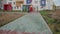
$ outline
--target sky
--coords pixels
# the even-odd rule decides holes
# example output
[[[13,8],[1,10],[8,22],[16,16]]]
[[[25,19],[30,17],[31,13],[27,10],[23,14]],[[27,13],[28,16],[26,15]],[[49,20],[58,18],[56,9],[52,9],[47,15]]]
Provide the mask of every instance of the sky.
[[[56,6],[60,6],[60,0],[54,0],[54,2]]]

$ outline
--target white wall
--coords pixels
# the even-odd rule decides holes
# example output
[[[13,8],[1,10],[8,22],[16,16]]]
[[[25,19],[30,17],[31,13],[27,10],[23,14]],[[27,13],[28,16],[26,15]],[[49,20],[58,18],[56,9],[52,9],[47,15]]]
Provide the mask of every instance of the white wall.
[[[4,7],[3,5],[7,3],[7,0],[2,0],[4,1],[0,1],[2,2],[2,6],[1,9],[5,8]]]
[[[40,0],[33,0],[32,4],[34,8],[35,7],[36,7],[36,11],[38,6],[38,10],[48,10],[46,9],[51,10],[53,10],[53,1],[52,0],[48,0],[48,3],[47,0],[46,1],[46,6],[43,8],[41,8],[40,4]],[[37,1],[37,3],[34,2]]]
[[[33,0],[32,1],[31,5],[32,3],[33,7],[37,8],[36,9],[36,11],[38,6],[38,10],[48,10],[46,9],[50,10],[53,10],[53,0],[46,0],[46,6],[43,8],[41,8],[40,4],[40,0]],[[26,0],[24,0],[24,5],[27,5],[29,4],[26,4]],[[36,1],[36,3],[34,2]]]
[[[45,9],[46,11],[46,9],[50,10],[54,9],[53,8],[52,4],[53,6],[53,0],[46,0],[46,7],[42,8],[41,8],[40,4],[40,0],[32,0],[32,3],[30,4],[34,5],[32,6],[36,8],[36,11],[38,6],[38,10],[42,10]],[[16,7],[16,3],[15,5],[13,2],[16,2],[16,0],[11,1],[7,0],[3,0],[3,5],[6,4],[8,4],[8,2],[12,2],[12,3],[13,10],[18,10],[22,10],[22,6],[23,5],[22,3],[20,8],[19,6],[19,9],[15,8],[17,9],[13,8]],[[28,5],[26,3],[26,0],[24,0],[24,4],[24,5]],[[35,3],[35,1],[36,1],[36,2]]]
[[[46,7],[45,8],[49,10],[53,10],[53,0],[46,0]]]

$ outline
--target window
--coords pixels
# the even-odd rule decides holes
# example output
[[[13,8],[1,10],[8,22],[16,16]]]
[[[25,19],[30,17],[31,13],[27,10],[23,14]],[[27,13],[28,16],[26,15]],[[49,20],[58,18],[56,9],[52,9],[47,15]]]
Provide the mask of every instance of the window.
[[[35,4],[39,3],[37,2],[39,1],[35,1]]]
[[[13,7],[12,8],[13,10]]]
[[[8,4],[12,4],[12,2],[8,2]]]
[[[15,4],[15,2],[12,3]]]
[[[17,9],[20,9],[18,8],[20,7],[16,6]]]
[[[13,0],[8,0],[11,1]]]
[[[13,8],[16,9],[16,7]]]

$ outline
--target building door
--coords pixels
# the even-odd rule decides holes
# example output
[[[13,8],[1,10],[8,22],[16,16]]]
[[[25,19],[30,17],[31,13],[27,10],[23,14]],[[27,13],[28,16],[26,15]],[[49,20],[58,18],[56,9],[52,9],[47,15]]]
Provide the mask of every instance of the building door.
[[[28,12],[29,10],[29,6],[31,5],[23,5],[22,9],[24,10],[22,11]]]

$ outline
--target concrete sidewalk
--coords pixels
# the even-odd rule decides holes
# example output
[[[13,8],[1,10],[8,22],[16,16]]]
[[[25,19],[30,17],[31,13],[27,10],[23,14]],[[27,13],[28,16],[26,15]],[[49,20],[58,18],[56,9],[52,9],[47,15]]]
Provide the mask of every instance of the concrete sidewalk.
[[[42,17],[39,13],[30,13],[26,15],[20,18],[19,18],[12,22],[0,28],[0,30],[9,30],[13,31],[13,30],[17,31],[26,32],[37,32],[35,33],[40,32],[40,34],[52,34],[52,33],[49,28],[48,26]]]

